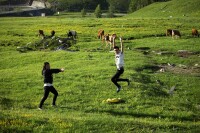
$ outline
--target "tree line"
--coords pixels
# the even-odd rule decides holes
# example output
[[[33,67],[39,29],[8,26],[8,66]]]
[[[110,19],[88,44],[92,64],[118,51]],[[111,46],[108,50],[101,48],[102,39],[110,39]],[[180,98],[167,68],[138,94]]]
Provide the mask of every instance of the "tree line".
[[[39,1],[44,2],[48,2],[51,4],[51,8],[55,11],[80,11],[84,9],[85,10],[90,11],[94,11],[97,7],[99,4],[101,10],[109,10],[113,12],[128,12],[130,13],[142,8],[152,3],[157,2],[161,2],[170,1],[168,0],[36,0]],[[9,5],[16,4],[29,3],[33,0],[0,0],[0,5],[5,4]]]
[[[51,3],[53,8],[60,11],[80,11],[83,9],[90,11],[94,11],[97,7],[99,4],[101,9],[102,10],[112,10],[115,12],[133,12],[137,10],[155,2],[161,2],[170,1],[168,0],[45,0]]]

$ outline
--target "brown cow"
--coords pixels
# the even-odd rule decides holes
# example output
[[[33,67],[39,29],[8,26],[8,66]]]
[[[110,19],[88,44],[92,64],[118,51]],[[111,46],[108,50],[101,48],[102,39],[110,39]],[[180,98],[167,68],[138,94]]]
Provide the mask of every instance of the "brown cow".
[[[99,30],[98,33],[98,39],[102,39],[104,35],[104,30]]]
[[[178,30],[172,30],[172,37],[173,39],[176,35],[176,37],[181,37],[180,31]]]
[[[192,36],[195,37],[195,36],[199,37],[198,31],[197,30],[193,28],[192,31]]]
[[[42,30],[37,31],[40,33],[37,35],[42,37],[42,39],[44,39],[45,35],[44,36],[44,31]]]
[[[166,32],[166,36],[172,36],[172,29],[167,29]]]

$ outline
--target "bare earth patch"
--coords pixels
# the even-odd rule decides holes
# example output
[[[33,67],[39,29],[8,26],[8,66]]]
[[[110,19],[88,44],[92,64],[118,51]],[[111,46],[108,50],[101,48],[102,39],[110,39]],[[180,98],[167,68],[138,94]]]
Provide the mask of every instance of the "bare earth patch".
[[[161,65],[160,68],[162,68],[158,71],[162,72],[166,72],[167,71],[178,74],[186,74],[200,76],[200,67],[197,63],[196,66],[189,66],[189,67],[184,65],[180,65],[182,64],[175,66],[173,66],[169,64],[165,64],[167,65]]]

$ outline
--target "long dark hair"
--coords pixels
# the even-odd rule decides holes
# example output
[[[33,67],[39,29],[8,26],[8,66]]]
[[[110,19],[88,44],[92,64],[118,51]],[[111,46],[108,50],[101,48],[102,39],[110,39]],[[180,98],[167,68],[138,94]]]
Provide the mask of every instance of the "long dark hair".
[[[49,65],[49,62],[44,62],[43,69],[42,70],[42,74],[43,76],[43,71],[46,70],[46,65]]]

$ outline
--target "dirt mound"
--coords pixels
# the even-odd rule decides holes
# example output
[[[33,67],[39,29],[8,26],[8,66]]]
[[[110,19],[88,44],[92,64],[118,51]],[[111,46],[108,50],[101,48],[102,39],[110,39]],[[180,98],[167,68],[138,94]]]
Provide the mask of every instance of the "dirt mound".
[[[136,67],[136,71],[140,72],[142,71],[150,73],[155,73],[159,72],[163,73],[165,72],[169,72],[177,74],[182,74],[193,75],[200,76],[200,65],[198,64],[196,64],[192,66],[188,66],[180,64],[177,65],[168,63],[162,63],[164,64],[156,65],[145,65],[141,67],[137,68]]]

